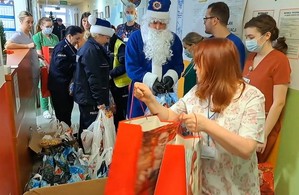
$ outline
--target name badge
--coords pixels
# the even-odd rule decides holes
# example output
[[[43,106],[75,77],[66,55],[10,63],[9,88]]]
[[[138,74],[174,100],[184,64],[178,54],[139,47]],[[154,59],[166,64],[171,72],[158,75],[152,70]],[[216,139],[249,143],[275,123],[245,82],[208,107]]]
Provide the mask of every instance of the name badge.
[[[215,159],[216,155],[216,149],[217,148],[206,145],[203,145],[201,148],[201,158],[204,159]]]
[[[243,77],[243,80],[247,83],[249,84],[250,83],[250,79],[245,77]]]
[[[127,42],[128,40],[127,36],[126,38],[123,39],[124,42]]]

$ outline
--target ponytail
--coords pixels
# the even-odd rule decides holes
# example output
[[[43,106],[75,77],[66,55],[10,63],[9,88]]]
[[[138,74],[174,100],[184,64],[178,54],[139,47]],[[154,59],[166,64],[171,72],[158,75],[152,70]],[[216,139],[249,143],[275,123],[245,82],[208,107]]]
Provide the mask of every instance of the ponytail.
[[[288,46],[286,43],[286,41],[285,37],[279,37],[274,41],[273,42],[273,48],[280,51],[285,54],[287,54]]]

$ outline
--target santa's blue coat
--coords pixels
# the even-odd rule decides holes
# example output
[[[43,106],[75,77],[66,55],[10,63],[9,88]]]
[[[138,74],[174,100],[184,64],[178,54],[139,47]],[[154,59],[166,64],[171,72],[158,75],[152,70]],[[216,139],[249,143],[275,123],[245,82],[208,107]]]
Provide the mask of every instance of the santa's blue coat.
[[[136,117],[144,115],[144,111],[146,108],[145,104],[141,102],[134,97],[132,102],[132,97],[133,87],[135,82],[143,82],[145,74],[152,71],[152,64],[151,60],[147,60],[143,51],[144,44],[142,38],[140,29],[131,34],[128,42],[126,46],[126,70],[129,77],[131,78],[132,82],[130,86],[129,95],[128,99],[127,114],[128,118]],[[171,48],[173,55],[170,60],[167,61],[162,67],[162,75],[164,75],[171,69],[177,73],[179,79],[184,68],[182,53],[183,48],[180,40],[178,36],[174,33],[172,33],[174,37],[173,42]],[[176,80],[173,81],[176,82]]]

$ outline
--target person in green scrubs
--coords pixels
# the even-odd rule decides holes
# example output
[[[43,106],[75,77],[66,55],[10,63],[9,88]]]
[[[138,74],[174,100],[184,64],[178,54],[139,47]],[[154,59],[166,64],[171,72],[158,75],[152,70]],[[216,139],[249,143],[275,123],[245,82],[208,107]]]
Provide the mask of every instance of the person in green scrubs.
[[[184,50],[184,55],[185,53],[186,57],[191,58],[191,62],[190,63],[185,70],[182,75],[183,78],[184,76],[184,96],[196,83],[196,73],[194,68],[193,55],[193,49],[195,45],[205,39],[204,38],[204,37],[195,32],[190,32],[182,39]]]
[[[53,47],[58,44],[59,40],[59,39],[56,35],[52,33],[53,29],[53,24],[51,19],[46,17],[42,17],[38,22],[37,27],[37,33],[33,35],[33,40],[35,44],[36,50],[39,56],[43,56],[42,47],[45,46]],[[43,98],[40,91],[40,103],[43,114],[43,117],[47,119],[51,119],[52,117],[51,113],[49,111],[49,105],[50,99],[49,97]],[[44,65],[41,61],[40,66]]]

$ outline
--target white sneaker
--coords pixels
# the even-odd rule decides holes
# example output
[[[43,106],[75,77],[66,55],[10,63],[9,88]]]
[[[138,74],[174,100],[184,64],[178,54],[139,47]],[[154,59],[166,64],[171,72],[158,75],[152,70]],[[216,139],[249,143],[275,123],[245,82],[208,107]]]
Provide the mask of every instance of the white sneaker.
[[[52,117],[49,111],[47,110],[43,112],[43,117],[46,119],[51,119]]]

